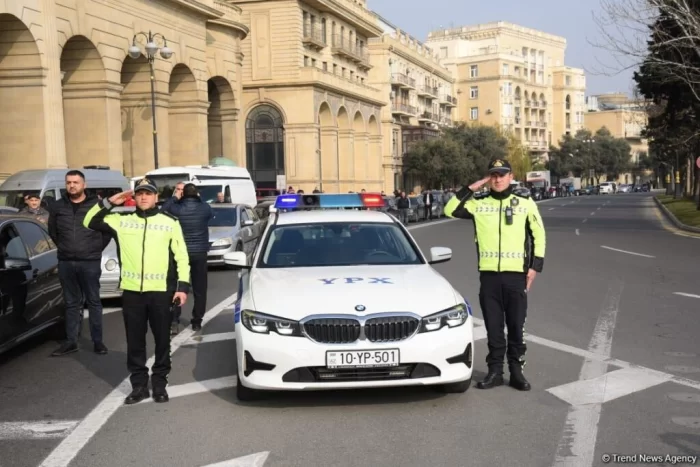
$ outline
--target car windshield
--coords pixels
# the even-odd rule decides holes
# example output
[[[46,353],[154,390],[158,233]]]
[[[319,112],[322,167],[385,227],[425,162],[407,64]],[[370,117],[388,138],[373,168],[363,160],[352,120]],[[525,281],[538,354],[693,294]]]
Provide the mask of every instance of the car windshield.
[[[201,200],[207,203],[212,203],[218,200],[217,199],[218,193],[223,193],[223,189],[222,185],[198,185],[197,188],[200,195]]]
[[[189,174],[183,173],[181,174],[171,174],[153,175],[149,175],[148,178],[155,182],[159,192],[160,201],[164,201],[172,196],[176,185],[181,182],[187,183],[190,179]]]
[[[209,222],[209,227],[229,227],[236,226],[237,222],[237,214],[235,206],[234,207],[218,208],[212,209],[213,215]]]
[[[270,231],[264,244],[258,266],[262,268],[280,268],[369,265],[404,265],[423,264],[423,260],[414,244],[397,224],[389,223],[360,223],[336,222],[334,223],[322,223],[283,225],[276,226]]]

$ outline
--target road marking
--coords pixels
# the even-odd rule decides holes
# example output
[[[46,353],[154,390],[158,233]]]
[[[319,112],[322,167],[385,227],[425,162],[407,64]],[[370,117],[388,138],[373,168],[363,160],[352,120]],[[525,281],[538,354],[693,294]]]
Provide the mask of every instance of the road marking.
[[[103,315],[105,315],[121,311],[123,309],[120,307],[103,307]],[[85,309],[87,310],[83,310],[83,318],[89,318],[89,310]]]
[[[0,440],[18,440],[45,439],[64,438],[76,427],[81,420],[52,420],[48,421],[34,421],[12,422],[0,422]]]
[[[620,252],[633,255],[649,258],[655,258],[655,256],[648,255],[619,249],[614,248],[606,246],[601,246],[601,248],[608,249],[608,250]]]
[[[445,220],[436,221],[432,222],[428,222],[421,224],[407,227],[407,230],[412,230],[426,227],[431,226],[443,224],[455,221],[461,219],[447,219]]]
[[[253,454],[221,462],[204,466],[202,467],[263,467],[270,453],[271,452],[261,452]]]
[[[580,235],[579,229],[575,229],[575,232],[577,236],[581,236]]]
[[[168,394],[170,399],[209,392],[234,387],[237,385],[237,375],[223,377],[202,381],[197,381],[169,387],[167,389]],[[140,405],[153,402],[153,398],[148,398],[135,405]]]
[[[573,406],[577,406],[603,403],[668,382],[672,377],[668,375],[660,375],[655,372],[627,368],[610,372],[596,378],[577,381],[547,389],[547,391]]]
[[[577,465],[588,467],[594,465],[595,448],[599,422],[606,389],[604,385],[593,387],[598,390],[589,397],[595,402],[585,405],[578,405],[570,407],[562,434],[556,450],[554,466],[560,466],[571,465],[572,461]],[[624,286],[619,280],[609,286],[592,335],[588,350],[604,357],[610,357],[613,337],[620,300]],[[604,375],[608,369],[608,364],[603,362],[590,359],[585,359],[580,372],[579,380],[592,380]]]
[[[595,215],[595,211],[593,212],[590,213],[591,216]]]
[[[601,209],[601,207],[599,207],[596,209],[597,211]]]
[[[123,404],[123,399],[131,390],[131,385],[128,377],[94,408],[75,428],[46,458],[39,467],[67,467],[91,439]],[[231,308],[235,302],[237,294],[232,294],[213,307],[206,313],[202,322],[202,326],[225,310]],[[171,340],[171,353],[175,352],[181,345],[192,337],[195,333],[189,326]],[[152,366],[154,359],[153,355],[147,362],[148,367]]]
[[[692,298],[696,298],[700,299],[700,295],[691,294],[687,293],[676,292],[673,294],[677,295]]]
[[[554,208],[549,208],[549,211],[556,209]]]
[[[190,346],[205,343],[215,342],[235,339],[235,332],[226,332],[224,333],[219,333],[203,335],[195,336],[190,339],[181,345],[185,346]]]
[[[587,219],[583,219],[582,223],[586,223],[588,219],[586,218]]]

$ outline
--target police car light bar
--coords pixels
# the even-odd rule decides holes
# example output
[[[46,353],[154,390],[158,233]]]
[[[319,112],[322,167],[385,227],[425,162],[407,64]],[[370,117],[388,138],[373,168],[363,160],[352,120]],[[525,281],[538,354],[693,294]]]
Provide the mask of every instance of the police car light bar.
[[[291,194],[278,196],[275,203],[274,207],[278,209],[313,208],[319,209],[340,208],[377,208],[384,207],[384,200],[382,196],[378,194],[364,193],[353,193],[351,194],[317,194],[303,195]]]

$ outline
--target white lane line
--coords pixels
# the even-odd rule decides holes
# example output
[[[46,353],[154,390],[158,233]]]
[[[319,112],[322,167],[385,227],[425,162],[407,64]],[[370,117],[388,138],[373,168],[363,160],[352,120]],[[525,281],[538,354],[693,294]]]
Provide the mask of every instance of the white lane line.
[[[65,438],[81,420],[41,420],[39,421],[5,422],[0,422],[0,440],[20,440]]]
[[[677,295],[692,298],[696,298],[700,299],[700,295],[690,294],[689,293],[675,292],[674,295]]]
[[[603,363],[620,368],[629,368],[644,371],[650,374],[661,376],[666,375],[671,377],[670,381],[680,385],[695,389],[700,391],[700,381],[678,376],[621,360],[609,357],[583,349],[559,342],[533,335],[527,334],[525,339],[529,342],[563,352],[578,356],[582,358]],[[484,323],[482,319],[474,317],[473,319],[475,324],[483,325]]]
[[[579,229],[575,229],[575,232],[577,236],[581,236],[580,235]]]
[[[263,467],[270,453],[269,451],[257,453],[220,462],[214,464],[210,464],[202,467]]]
[[[601,207],[599,207],[596,209],[597,211],[601,209]]]
[[[614,248],[606,246],[601,246],[601,248],[607,249],[613,251],[639,256],[649,258],[655,258],[655,256],[648,255],[629,251]]]
[[[562,434],[556,451],[556,455],[553,466],[564,466],[577,465],[589,467],[594,465],[595,448],[601,411],[606,389],[605,385],[601,387],[596,385],[597,392],[592,395],[593,403],[586,405],[579,405],[570,407]],[[624,285],[621,281],[615,281],[608,289],[592,335],[588,350],[604,357],[610,357],[613,337],[620,300]],[[604,375],[608,369],[608,364],[596,360],[586,359],[583,363],[578,380],[591,380]]]
[[[214,342],[222,341],[231,340],[235,339],[235,332],[226,332],[224,333],[219,333],[203,335],[195,336],[190,339],[181,345],[185,346],[198,345],[198,344]]]
[[[586,218],[587,219],[583,219],[582,223],[586,223],[588,219]]]
[[[128,377],[91,411],[59,445],[53,450],[41,464],[40,467],[67,467],[91,439],[123,404],[124,397],[131,391],[131,385]],[[232,294],[211,309],[206,313],[202,322],[203,326],[223,311],[232,307],[238,294]],[[189,326],[171,340],[171,354],[175,351],[195,334]],[[151,368],[154,360],[153,355],[148,361],[146,365]]]
[[[103,316],[109,314],[121,311],[123,309],[119,307],[103,307]],[[83,317],[88,319],[89,315],[89,310],[85,309],[83,312]]]
[[[167,389],[168,394],[170,399],[197,394],[235,387],[237,384],[237,375],[223,377],[202,381],[197,381],[169,387]],[[133,405],[139,405],[153,402],[153,398],[150,398]]]
[[[432,222],[428,222],[421,224],[407,227],[407,230],[411,230],[418,229],[430,226],[438,225],[447,223],[455,221],[461,219],[448,219],[444,220],[441,220]]]
[[[595,215],[595,211],[593,212],[590,213],[591,216]]]
[[[549,211],[556,209],[554,208],[549,208]]]

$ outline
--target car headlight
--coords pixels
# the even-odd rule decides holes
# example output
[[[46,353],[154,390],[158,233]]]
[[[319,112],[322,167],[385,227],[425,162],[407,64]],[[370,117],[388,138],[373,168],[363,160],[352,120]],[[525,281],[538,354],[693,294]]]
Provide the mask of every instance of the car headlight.
[[[469,314],[469,310],[468,305],[463,303],[442,311],[423,318],[421,322],[420,332],[427,332],[436,331],[446,326],[450,328],[461,326],[467,321]]]
[[[218,247],[229,246],[232,244],[232,240],[229,238],[223,238],[218,240],[217,240],[211,245],[214,247]]]
[[[302,337],[299,322],[269,315],[250,310],[243,310],[241,313],[241,322],[245,328],[254,333],[269,334],[271,331],[283,336],[289,336]]]
[[[118,268],[118,264],[116,260],[112,259],[108,259],[110,260],[106,261],[104,266],[107,271],[112,271]]]

